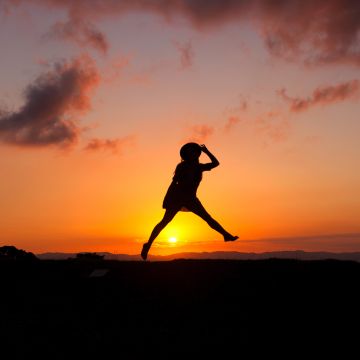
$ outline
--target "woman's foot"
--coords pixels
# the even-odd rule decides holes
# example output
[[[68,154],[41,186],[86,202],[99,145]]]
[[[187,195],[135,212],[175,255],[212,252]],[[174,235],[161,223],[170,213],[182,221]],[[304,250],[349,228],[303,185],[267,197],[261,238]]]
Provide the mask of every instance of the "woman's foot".
[[[146,260],[147,258],[148,252],[150,248],[150,245],[148,243],[145,243],[144,245],[143,243],[143,247],[141,252],[141,256],[143,260]]]
[[[224,241],[226,242],[230,241],[234,241],[238,239],[240,237],[236,236],[233,236],[229,234],[229,235],[224,236]]]

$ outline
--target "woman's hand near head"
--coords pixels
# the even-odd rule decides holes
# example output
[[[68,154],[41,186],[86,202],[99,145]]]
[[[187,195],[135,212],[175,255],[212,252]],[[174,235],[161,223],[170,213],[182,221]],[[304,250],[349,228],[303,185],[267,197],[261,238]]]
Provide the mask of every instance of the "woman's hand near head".
[[[201,150],[205,153],[209,153],[209,151],[206,146],[205,144],[201,144],[200,146]]]

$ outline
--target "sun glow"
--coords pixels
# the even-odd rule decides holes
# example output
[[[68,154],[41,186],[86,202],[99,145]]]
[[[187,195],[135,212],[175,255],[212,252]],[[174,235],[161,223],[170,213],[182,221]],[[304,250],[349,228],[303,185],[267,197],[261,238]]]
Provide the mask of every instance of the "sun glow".
[[[175,244],[177,242],[177,238],[175,237],[170,237],[168,240],[169,243]]]

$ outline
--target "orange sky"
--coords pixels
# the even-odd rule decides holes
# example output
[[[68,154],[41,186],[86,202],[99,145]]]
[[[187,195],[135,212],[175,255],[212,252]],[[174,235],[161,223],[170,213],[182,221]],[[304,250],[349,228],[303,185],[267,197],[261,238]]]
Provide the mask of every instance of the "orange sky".
[[[345,53],[325,65],[322,57],[331,55],[332,47],[324,43],[314,64],[308,65],[309,58],[282,39],[292,52],[299,51],[297,58],[268,48],[266,40],[270,16],[262,12],[254,22],[247,22],[241,17],[228,20],[224,13],[223,23],[214,27],[210,20],[175,8],[171,22],[146,7],[134,13],[115,9],[112,15],[103,9],[97,16],[84,7],[84,17],[88,16],[89,24],[75,22],[67,1],[60,1],[58,7],[44,0],[15,5],[7,0],[0,25],[0,48],[7,50],[1,53],[0,82],[0,214],[1,244],[10,244],[36,253],[52,251],[72,252],[95,251],[137,254],[163,214],[162,201],[177,164],[181,145],[189,140],[205,143],[220,161],[220,166],[205,174],[197,193],[208,212],[230,232],[241,237],[237,242],[224,244],[223,238],[192,213],[179,213],[155,241],[152,254],[166,254],[184,251],[256,251],[289,250],[360,251],[360,176],[359,71],[360,55]],[[77,32],[67,25],[66,37],[61,27],[69,16]],[[300,41],[312,47],[311,31]],[[89,37],[92,25],[103,37]],[[280,29],[283,24],[280,18],[270,18]],[[333,31],[327,30],[328,40],[337,39]],[[209,161],[203,153],[200,162]],[[175,243],[168,242],[171,237],[178,239]]]

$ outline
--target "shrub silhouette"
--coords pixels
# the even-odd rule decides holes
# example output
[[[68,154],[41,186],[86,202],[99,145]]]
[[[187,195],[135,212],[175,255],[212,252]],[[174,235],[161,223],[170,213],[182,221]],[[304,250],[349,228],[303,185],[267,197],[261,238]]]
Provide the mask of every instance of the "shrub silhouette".
[[[82,252],[84,253],[79,253],[76,255],[76,259],[81,260],[90,260],[94,261],[95,260],[99,261],[100,260],[104,260],[104,255],[96,254],[98,253],[86,252]]]
[[[26,261],[33,260],[37,260],[37,258],[33,253],[24,251],[25,250],[18,249],[14,246],[7,246],[9,245],[0,247],[0,259],[21,260],[28,260]]]

